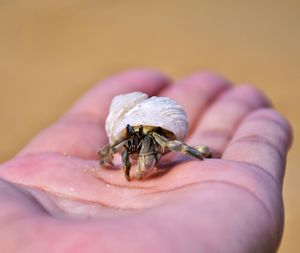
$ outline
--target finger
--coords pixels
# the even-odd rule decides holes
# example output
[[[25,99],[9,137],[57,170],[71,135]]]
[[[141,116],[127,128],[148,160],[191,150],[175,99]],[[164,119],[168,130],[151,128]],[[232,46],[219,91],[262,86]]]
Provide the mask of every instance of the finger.
[[[189,133],[192,132],[195,124],[202,114],[211,103],[222,93],[226,90],[230,88],[230,82],[224,78],[216,74],[207,72],[199,72],[201,73],[196,73],[188,77],[182,79],[178,81],[173,85],[169,86],[160,93],[160,96],[166,96],[171,98],[178,102],[183,108],[186,112],[188,117],[189,128]]]
[[[250,113],[250,112],[259,108],[269,106],[269,102],[263,94],[251,86],[245,85],[237,86],[223,93],[205,112],[199,123],[188,142],[190,145],[206,145],[211,149],[214,157],[220,157],[228,142],[231,138],[237,127],[244,117]]]
[[[81,98],[75,104],[60,120],[42,132],[20,152],[20,155],[31,153],[44,152],[56,152],[76,156],[87,159],[95,159],[97,149],[108,140],[104,131],[104,124],[112,98],[116,95],[134,91],[142,91],[152,96],[168,85],[169,81],[165,76],[157,72],[150,70],[130,70],[114,76],[101,82],[89,91]]]
[[[260,167],[265,170],[277,180],[282,183],[287,152],[292,140],[292,131],[289,124],[279,113],[272,109],[262,109],[252,113],[242,122],[231,141],[224,151],[222,158],[232,160],[246,162]]]

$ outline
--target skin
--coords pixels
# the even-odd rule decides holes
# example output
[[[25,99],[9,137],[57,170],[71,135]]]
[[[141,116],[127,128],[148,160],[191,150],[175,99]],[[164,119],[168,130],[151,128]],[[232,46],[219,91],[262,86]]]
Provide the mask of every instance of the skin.
[[[162,74],[149,70],[131,70],[116,75],[101,82],[89,91],[67,112],[55,123],[40,133],[11,160],[0,166],[0,252],[131,252],[275,252],[279,245],[283,227],[282,185],[287,151],[291,143],[291,128],[287,121],[271,107],[267,98],[259,91],[248,85],[233,86],[222,77],[211,73],[196,73],[173,83]],[[146,180],[126,182],[122,170],[101,168],[97,159],[96,150],[108,142],[103,127],[111,100],[114,95],[138,90],[152,95],[169,96],[181,104],[188,114],[190,129],[186,142],[190,145],[208,145],[216,158],[203,160],[188,160],[175,154],[166,155],[161,163],[162,173]]]

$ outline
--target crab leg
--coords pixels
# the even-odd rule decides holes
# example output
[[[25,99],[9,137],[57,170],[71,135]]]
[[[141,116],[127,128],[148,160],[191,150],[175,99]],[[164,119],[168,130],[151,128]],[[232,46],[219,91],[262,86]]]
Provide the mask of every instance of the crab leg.
[[[188,155],[195,158],[202,160],[211,156],[209,149],[205,146],[192,147],[180,141],[176,140],[170,140],[154,132],[152,134],[156,142],[164,149],[164,148],[168,148],[169,150],[181,153],[185,155]]]
[[[128,182],[129,180],[130,182],[130,174],[131,164],[129,158],[129,151],[127,147],[125,146],[124,145],[124,149],[122,153],[122,161],[124,174]]]

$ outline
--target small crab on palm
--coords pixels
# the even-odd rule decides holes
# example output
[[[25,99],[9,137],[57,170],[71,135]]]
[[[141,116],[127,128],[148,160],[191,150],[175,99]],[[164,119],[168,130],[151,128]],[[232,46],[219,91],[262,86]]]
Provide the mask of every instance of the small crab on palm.
[[[173,100],[167,97],[159,97],[155,96],[148,98],[147,94],[140,92],[134,92],[115,96],[111,104],[105,127],[110,143],[101,148],[98,152],[101,164],[111,164],[115,153],[122,152],[122,165],[126,179],[130,182],[130,171],[131,167],[130,156],[138,161],[135,177],[141,179],[156,172],[155,164],[160,160],[161,156],[171,151],[179,152],[184,154],[201,160],[211,156],[208,146],[202,146],[192,147],[182,142],[187,132],[188,127],[187,116],[182,107]]]

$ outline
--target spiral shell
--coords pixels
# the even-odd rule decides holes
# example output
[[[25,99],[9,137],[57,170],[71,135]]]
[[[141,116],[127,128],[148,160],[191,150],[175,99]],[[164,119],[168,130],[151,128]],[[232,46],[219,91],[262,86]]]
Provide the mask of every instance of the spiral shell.
[[[167,97],[160,97],[154,96],[149,98],[147,94],[140,92],[134,92],[120,95],[114,97],[111,104],[105,127],[110,143],[111,143],[118,138],[122,131],[126,128],[127,124],[134,126],[142,125],[147,126],[160,127],[173,133],[178,140],[183,140],[187,132],[188,127],[187,116],[182,107],[173,100]]]

